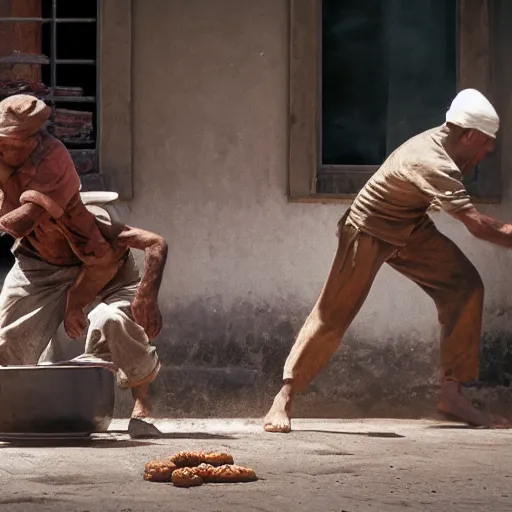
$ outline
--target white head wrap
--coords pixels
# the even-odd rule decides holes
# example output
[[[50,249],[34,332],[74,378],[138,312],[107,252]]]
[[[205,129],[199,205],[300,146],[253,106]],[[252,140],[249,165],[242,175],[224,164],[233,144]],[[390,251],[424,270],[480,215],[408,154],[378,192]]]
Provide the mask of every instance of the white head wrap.
[[[466,89],[458,93],[446,115],[446,122],[454,124],[463,128],[474,129],[494,138],[499,128],[499,117],[495,109],[485,96],[475,89]]]

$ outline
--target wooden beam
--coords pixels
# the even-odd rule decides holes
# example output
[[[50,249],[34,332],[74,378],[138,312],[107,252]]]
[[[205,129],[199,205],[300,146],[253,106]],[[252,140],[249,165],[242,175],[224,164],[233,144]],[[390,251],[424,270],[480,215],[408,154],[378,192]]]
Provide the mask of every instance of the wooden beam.
[[[489,0],[459,0],[459,24],[458,89],[475,88],[491,99],[492,98],[491,79],[491,46],[489,24]]]
[[[311,196],[316,188],[316,174],[319,162],[318,140],[320,97],[320,84],[319,73],[321,34],[321,0],[291,0],[290,39],[290,101],[289,118],[290,128],[289,151],[289,195],[290,199]]]
[[[459,0],[459,41],[458,64],[458,90],[473,88],[479,90],[494,104],[496,98],[493,87],[492,71],[493,60],[492,41],[490,28],[492,19],[490,14],[491,0]],[[484,202],[501,202],[503,185],[501,170],[501,144],[498,140],[498,147],[494,154],[479,165],[479,176],[477,181],[466,186],[470,194]]]
[[[100,29],[100,99],[99,116],[100,130],[99,149],[100,171],[104,177],[108,189],[117,192],[121,199],[131,199],[133,194],[132,151],[132,0],[101,0]]]
[[[40,55],[42,51],[42,24],[39,22],[26,22],[10,23],[6,22],[1,24],[0,35],[0,56],[4,57],[11,55],[15,50],[24,53]],[[41,17],[42,13],[41,0],[0,0],[0,16],[7,17]],[[0,80],[19,79],[38,82],[41,81],[41,65],[16,64],[14,65],[2,64],[0,67]]]

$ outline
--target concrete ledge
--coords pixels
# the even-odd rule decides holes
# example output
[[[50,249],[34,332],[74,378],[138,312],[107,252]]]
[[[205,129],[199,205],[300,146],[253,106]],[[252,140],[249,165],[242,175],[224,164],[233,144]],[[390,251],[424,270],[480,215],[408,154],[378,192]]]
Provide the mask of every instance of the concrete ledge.
[[[177,367],[164,367],[151,389],[155,407],[155,416],[161,418],[227,418],[262,417],[266,412],[279,385],[277,380],[273,389],[268,384],[268,377],[252,369],[234,367],[210,368],[189,365]],[[337,418],[354,419],[359,418],[440,419],[437,408],[438,385],[431,384],[392,388],[383,386],[384,394],[368,393],[368,388],[363,386],[358,390],[353,388],[344,395],[335,386],[330,393],[324,379],[330,380],[328,373],[320,384],[313,384],[306,393],[297,396],[294,406],[294,418]],[[496,414],[508,415],[512,409],[512,389],[508,387],[479,384],[466,387],[466,394],[475,404]],[[129,392],[117,390],[115,418],[129,417],[133,404]]]
[[[231,415],[235,417],[247,416],[250,410],[252,414],[261,409],[261,395],[257,370],[237,367],[225,367],[211,368],[188,365],[176,367],[163,367],[151,390],[155,408],[155,414],[159,417],[167,416],[179,418],[189,416],[210,417]],[[129,415],[132,407],[132,401],[129,393],[118,390],[116,397],[116,417],[125,417]]]

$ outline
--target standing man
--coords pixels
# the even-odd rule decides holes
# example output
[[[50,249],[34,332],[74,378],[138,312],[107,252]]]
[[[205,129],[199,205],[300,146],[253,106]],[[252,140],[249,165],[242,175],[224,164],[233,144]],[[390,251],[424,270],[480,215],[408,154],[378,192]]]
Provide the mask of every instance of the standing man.
[[[461,391],[461,384],[477,380],[478,376],[484,286],[476,269],[456,245],[437,230],[427,213],[428,209],[441,209],[463,223],[472,235],[480,239],[512,249],[512,225],[499,222],[478,212],[461,182],[462,174],[470,173],[495,147],[495,139],[499,126],[499,117],[490,102],[477,90],[467,89],[457,95],[446,115],[446,123],[414,137],[395,150],[362,189],[338,225],[339,244],[330,273],[319,298],[301,330],[285,364],[283,377],[284,383],[265,419],[264,427],[267,432],[289,432],[291,428],[291,407],[294,394],[305,389],[332,357],[348,328],[363,304],[379,269],[385,263],[418,284],[435,302],[441,327],[441,359],[442,375],[439,410],[472,425],[490,427],[499,426],[496,421],[474,407]]]

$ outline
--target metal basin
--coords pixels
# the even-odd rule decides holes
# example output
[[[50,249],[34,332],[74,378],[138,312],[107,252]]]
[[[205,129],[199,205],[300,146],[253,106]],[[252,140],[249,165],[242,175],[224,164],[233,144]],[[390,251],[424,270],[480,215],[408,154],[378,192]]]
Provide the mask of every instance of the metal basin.
[[[103,432],[107,430],[112,420],[114,408],[114,377],[112,373],[99,367],[53,366],[14,366],[10,367],[0,367],[0,433],[61,433],[86,434],[94,432]]]

